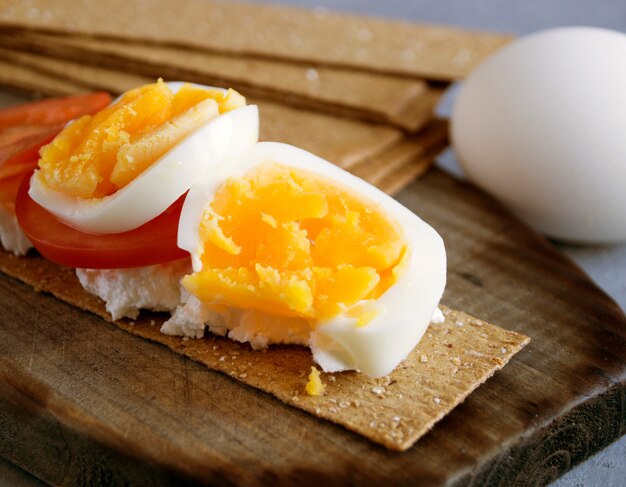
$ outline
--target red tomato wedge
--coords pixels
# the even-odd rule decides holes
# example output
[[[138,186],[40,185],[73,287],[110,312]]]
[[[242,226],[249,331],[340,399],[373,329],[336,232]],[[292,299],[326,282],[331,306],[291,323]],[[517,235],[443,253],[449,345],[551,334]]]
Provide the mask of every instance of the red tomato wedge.
[[[51,125],[63,123],[85,114],[92,114],[99,111],[111,103],[112,99],[108,93],[102,92],[96,92],[83,95],[46,99],[30,103],[18,105],[0,110],[0,130],[17,125]]]
[[[35,165],[39,157],[39,149],[53,140],[63,127],[63,124],[49,126],[41,126],[37,132],[29,131],[20,138],[4,145],[0,145],[0,167],[17,162],[18,163],[35,160]],[[2,140],[3,142],[6,131],[0,131],[0,144]],[[19,126],[11,128],[12,131],[16,131],[22,127]]]
[[[138,228],[127,232],[116,234],[94,234],[83,232],[66,225],[28,196],[30,177],[25,177],[20,185],[15,206],[17,218],[22,229],[39,252],[45,257],[53,262],[72,267],[110,269],[136,267],[162,263],[186,257],[189,253],[177,247],[177,233],[179,217],[186,194],[182,196],[165,211],[157,217]]]
[[[0,110],[0,183],[0,206],[12,211],[14,204],[14,199],[22,177],[29,173],[36,167],[39,156],[39,151],[42,146],[51,142],[67,122],[76,117],[87,114],[93,114],[110,104],[112,99],[108,93],[98,92],[84,95],[43,100],[11,107]]]
[[[25,172],[20,172],[11,176],[8,176],[0,179],[0,207],[13,215],[15,212],[15,202],[19,187],[24,177],[32,172],[32,168]]]
[[[16,125],[0,129],[0,149],[5,150],[12,147],[17,147],[19,148],[28,145],[28,141],[32,138],[38,138],[45,132],[49,132],[56,128],[60,129],[64,125],[61,123],[57,124],[45,125]]]
[[[27,137],[28,143],[22,142],[15,143],[9,150],[9,156],[5,158],[4,148],[0,148],[0,206],[10,213],[15,213],[15,200],[22,178],[31,173],[37,166],[40,148],[51,141],[62,127],[59,126],[52,130],[48,127],[37,136],[31,135]]]
[[[33,162],[33,159],[22,162],[18,162],[10,164],[4,165],[0,165],[0,181],[10,178],[19,174],[23,174],[30,173],[35,169],[37,162],[36,158]]]

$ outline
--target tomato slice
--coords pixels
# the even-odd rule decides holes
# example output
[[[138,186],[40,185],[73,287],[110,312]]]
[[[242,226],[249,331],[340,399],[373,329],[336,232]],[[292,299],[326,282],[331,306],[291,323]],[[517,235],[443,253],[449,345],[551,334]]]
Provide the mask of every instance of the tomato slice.
[[[11,178],[19,173],[27,172],[36,166],[40,148],[53,140],[67,122],[78,116],[95,113],[110,104],[112,98],[108,93],[98,92],[89,94],[69,97],[48,99],[7,108],[0,110],[0,179]]]
[[[92,114],[99,111],[111,103],[113,97],[105,92],[95,92],[87,94],[58,98],[52,98],[10,107],[0,110],[0,129],[20,125],[52,125],[66,122],[84,114]]]
[[[28,194],[30,176],[37,163],[40,148],[51,141],[67,121],[85,114],[92,114],[111,104],[112,98],[108,93],[101,92],[76,96],[44,100],[0,110],[0,206],[13,211],[13,205],[21,228],[40,253],[50,260],[63,265],[85,268],[123,268],[153,265],[185,257],[189,254],[177,247],[177,232],[178,222],[184,199],[184,194],[163,213],[135,230],[118,234],[99,235],[83,232],[65,224],[30,198]]]
[[[0,179],[0,207],[11,214],[15,214],[15,201],[22,179],[27,175],[32,173],[32,168],[24,172],[20,172]]]
[[[3,160],[3,155],[1,147],[0,149],[0,207],[13,215],[15,212],[15,201],[19,186],[22,180],[25,176],[30,175],[37,166],[39,149],[53,139],[60,128],[52,132],[48,129],[41,133],[37,137],[31,136],[28,137],[30,146],[25,144],[18,148],[14,148],[11,152],[11,156]]]
[[[0,182],[13,177],[20,174],[24,175],[28,173],[32,173],[35,168],[37,164],[37,160],[24,161],[20,163],[16,163],[8,165],[0,166]]]
[[[19,148],[28,145],[29,139],[40,136],[45,131],[51,131],[52,129],[63,125],[61,124],[53,124],[51,125],[16,125],[0,129],[0,149],[5,150],[14,146]]]
[[[186,257],[189,253],[177,247],[177,237],[178,221],[186,194],[182,196],[160,215],[138,228],[127,232],[115,234],[95,234],[83,232],[65,224],[33,200],[28,195],[30,176],[26,176],[19,187],[15,206],[17,218],[22,229],[39,252],[48,259],[59,264],[73,267],[99,269],[112,269],[144,266],[162,263]]]
[[[37,163],[39,156],[39,149],[53,140],[63,127],[63,124],[49,126],[41,126],[37,132],[29,131],[20,138],[4,145],[0,145],[0,167],[8,164],[19,163],[33,160]],[[6,131],[0,131],[0,144],[7,132]],[[10,129],[16,131],[23,127],[17,126]]]

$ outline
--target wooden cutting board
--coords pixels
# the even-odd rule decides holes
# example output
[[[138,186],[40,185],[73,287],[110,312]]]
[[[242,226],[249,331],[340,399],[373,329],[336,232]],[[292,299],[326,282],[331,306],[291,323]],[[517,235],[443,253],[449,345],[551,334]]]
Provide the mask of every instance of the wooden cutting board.
[[[449,279],[444,303],[532,337],[532,342],[505,367],[467,399],[407,453],[390,452],[332,424],[317,419],[155,344],[143,341],[0,273],[0,456],[43,481],[57,485],[172,485],[184,480],[219,485],[245,484],[250,485],[380,485],[539,485],[551,481],[626,432],[626,320],[623,312],[568,259],[480,192],[435,169],[399,195],[400,201],[432,223],[446,240],[449,258]]]

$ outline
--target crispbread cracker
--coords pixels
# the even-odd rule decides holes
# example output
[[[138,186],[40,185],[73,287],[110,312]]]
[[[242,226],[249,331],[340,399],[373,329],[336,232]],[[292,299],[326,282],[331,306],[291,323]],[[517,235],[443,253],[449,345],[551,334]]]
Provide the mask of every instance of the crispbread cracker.
[[[267,101],[259,101],[249,98],[249,102],[258,103],[261,115],[261,139],[288,143],[308,150],[342,167],[348,167],[367,157],[371,157],[402,139],[402,132],[392,127],[375,125],[355,120],[336,117],[326,114],[290,107]],[[66,90],[71,94],[73,87],[78,91],[83,91],[87,88],[105,90],[117,94],[139,85],[154,82],[154,78],[55,59],[29,53],[0,49],[0,57],[13,63],[20,74],[10,75],[11,66],[5,64],[6,73],[0,74],[0,79],[4,79],[7,84],[19,87],[26,67],[40,72],[39,76],[31,74],[28,79],[39,77],[38,83],[43,86],[50,80],[53,90],[50,94],[66,94],[59,91],[63,79],[68,80]]]
[[[102,301],[82,289],[73,269],[56,265],[33,253],[19,258],[0,250],[0,270],[31,285],[38,291],[48,292],[73,305],[96,314],[126,331],[162,344],[177,352],[253,387],[269,393],[286,403],[324,419],[334,422],[390,449],[402,451],[408,448],[476,388],[500,368],[530,340],[526,336],[491,325],[463,313],[444,308],[445,323],[430,326],[421,342],[391,375],[378,379],[371,379],[355,372],[321,374],[326,390],[325,396],[309,397],[305,392],[307,377],[313,362],[308,348],[290,346],[273,346],[263,353],[229,339],[212,335],[196,341],[163,335],[159,330],[164,317],[153,314],[142,316],[136,321],[111,321]]]
[[[0,85],[7,86],[25,92],[33,92],[47,96],[60,96],[80,93],[90,91],[85,88],[68,82],[62,79],[51,77],[43,77],[35,71],[25,66],[17,65],[0,57]]]
[[[105,2],[34,0],[27,2],[0,0],[0,24],[4,26],[126,39],[176,45],[216,52],[233,53],[324,65],[348,66],[364,70],[443,80],[450,80],[464,77],[485,57],[509,41],[509,36],[475,32],[449,27],[416,24],[334,13],[321,9],[310,11],[297,8],[203,0],[184,0],[175,5],[168,0],[152,0],[146,3],[123,0],[109,0]]]
[[[261,104],[261,137],[265,140],[273,140],[292,143],[319,155],[354,173],[390,194],[394,194],[430,167],[435,157],[443,148],[447,139],[441,120],[433,122],[434,128],[430,127],[410,138],[402,139],[397,131],[388,132],[386,138],[381,138],[379,127],[350,120],[333,119],[331,127],[336,130],[328,130],[329,116],[266,102]],[[106,69],[88,67],[31,54],[0,49],[0,83],[10,86],[51,95],[67,95],[95,89],[102,89],[117,93],[154,80],[143,76]],[[376,144],[361,143],[368,138],[369,130],[371,138],[378,139]],[[70,76],[71,80],[62,79],[61,74]],[[38,71],[33,71],[33,66],[37,67]]]
[[[367,158],[376,156],[402,139],[402,133],[389,127],[378,126],[347,119],[330,117],[324,114],[310,111],[306,111],[267,102],[258,102],[261,121],[261,140],[285,142],[309,151],[344,168],[348,168]]]
[[[448,126],[447,121],[440,119],[434,119],[425,130],[415,137],[407,137],[382,153],[361,162],[350,169],[352,173],[377,186],[407,165],[413,166],[415,160],[422,160],[427,164],[425,168],[434,161],[434,157],[447,146],[448,138]]]
[[[441,121],[434,122],[436,129],[429,128],[410,138],[397,140],[393,136],[383,144],[359,146],[354,137],[363,137],[360,131],[351,131],[349,119],[343,130],[330,133],[323,130],[327,116],[305,110],[304,115],[308,120],[301,120],[290,128],[297,133],[303,147],[331,161],[337,161],[341,167],[355,173],[370,183],[378,186],[389,194],[395,194],[430,167],[435,157],[443,148],[445,136],[441,131]],[[78,77],[68,81],[45,71],[34,71],[30,67],[5,61],[2,57],[29,59],[32,55],[0,49],[0,84],[28,91],[33,91],[46,95],[68,95],[89,91],[89,81],[96,77],[105,80],[90,88],[119,92],[154,80],[142,76],[95,68],[86,68],[73,64],[66,65],[67,71]],[[278,119],[285,120],[284,114],[288,113],[287,119],[296,120],[301,114],[300,110],[266,102],[261,108],[263,120],[261,134],[264,140],[287,140],[276,123]],[[59,70],[60,66],[53,60],[42,64],[54,66]],[[360,129],[375,128],[366,124],[359,124]],[[322,130],[309,131],[315,125],[320,125]]]
[[[341,114],[376,122],[394,125],[411,132],[416,132],[428,121],[441,95],[441,89],[431,89],[426,81],[338,68],[318,67],[204,52],[186,50],[175,46],[152,46],[116,40],[53,35],[29,32],[16,32],[3,35],[0,31],[0,45],[6,48],[15,48],[64,59],[138,73],[148,76],[187,80],[211,85],[230,86],[253,97],[264,98],[300,107]]]
[[[395,170],[386,175],[375,183],[381,190],[390,195],[394,195],[406,187],[426,172],[432,165],[437,155],[443,151],[446,144],[429,148],[423,155],[412,159],[406,163],[398,166]]]

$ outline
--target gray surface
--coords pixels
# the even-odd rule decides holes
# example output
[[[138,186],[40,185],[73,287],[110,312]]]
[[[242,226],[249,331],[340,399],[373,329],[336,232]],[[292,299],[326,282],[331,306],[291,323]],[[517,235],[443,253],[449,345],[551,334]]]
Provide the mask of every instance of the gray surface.
[[[449,24],[470,28],[480,28],[522,34],[545,28],[566,25],[592,25],[626,31],[626,0],[527,0],[523,1],[487,0],[334,0],[283,0],[276,3],[306,6],[312,8],[321,7],[335,10],[399,18],[408,20]],[[584,247],[562,246],[562,250],[575,260],[604,289],[624,308],[626,308],[626,245],[609,247]],[[618,487],[626,485],[626,438],[622,438],[552,484],[552,487],[580,486],[591,487]],[[0,486],[19,485],[30,485],[27,480],[5,469],[0,467]],[[458,172],[453,155],[450,151],[441,160],[441,165]],[[14,97],[0,93],[0,106],[10,103]],[[450,96],[442,109],[448,112],[451,101]]]
[[[419,22],[439,23],[477,29],[484,29],[522,34],[550,27],[569,25],[586,25],[603,27],[626,31],[626,2],[622,0],[532,0],[517,1],[511,0],[280,0],[273,0],[271,3],[299,6],[310,8],[326,8],[330,10],[373,15]],[[251,3],[270,3],[266,0],[245,0]]]
[[[374,0],[274,0],[274,3],[329,9],[347,12],[390,17],[412,21],[451,24],[468,28],[493,30],[521,34],[552,27],[571,25],[585,25],[609,28],[626,32],[626,0],[529,0],[519,1],[507,0]],[[579,246],[559,246],[563,251],[577,262],[594,280],[602,288],[618,302],[622,308],[626,310],[626,244],[603,247]],[[626,485],[626,436],[571,471],[552,484],[552,487],[580,486],[591,487],[620,487]],[[452,152],[448,151],[440,160],[441,165],[462,177]],[[440,109],[448,114],[453,97],[451,93]]]

